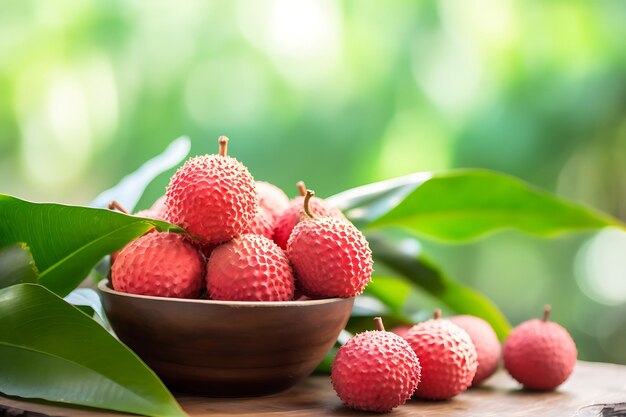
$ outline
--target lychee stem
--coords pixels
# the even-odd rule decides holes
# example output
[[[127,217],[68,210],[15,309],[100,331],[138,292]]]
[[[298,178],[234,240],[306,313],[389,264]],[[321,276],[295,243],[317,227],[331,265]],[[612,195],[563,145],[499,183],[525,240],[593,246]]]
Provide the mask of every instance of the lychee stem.
[[[385,331],[385,328],[381,317],[375,317],[374,319],[375,325],[377,330],[381,331]]]
[[[549,316],[551,311],[551,306],[550,304],[546,304],[544,307],[543,316],[542,320],[545,322],[546,322],[549,320]]]
[[[305,196],[307,191],[307,189],[305,183],[302,181],[298,181],[296,185],[298,189],[301,196]]]
[[[227,154],[229,138],[225,136],[220,136],[218,140],[219,146],[219,155],[222,156],[226,156]]]
[[[122,213],[127,214],[128,214],[128,212],[118,201],[114,200],[110,202],[107,207],[110,210],[116,210]]]
[[[313,190],[306,190],[306,194],[304,200],[304,211],[308,217],[312,218],[314,217],[311,211],[310,212],[309,202],[310,200],[315,194]]]
[[[441,317],[441,313],[442,315],[441,309],[436,309],[434,310],[433,319],[440,319]]]

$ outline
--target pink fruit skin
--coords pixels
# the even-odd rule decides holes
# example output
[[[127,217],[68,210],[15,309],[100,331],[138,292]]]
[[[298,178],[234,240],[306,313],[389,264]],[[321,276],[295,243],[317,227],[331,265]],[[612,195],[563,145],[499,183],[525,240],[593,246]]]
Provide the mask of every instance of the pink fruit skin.
[[[368,331],[356,335],[340,348],[332,364],[331,381],[334,389],[339,397],[347,406],[364,411],[387,412],[400,405],[404,404],[412,395],[419,383],[421,371],[419,360],[407,342],[400,337],[392,333],[383,331]]]
[[[290,207],[285,210],[275,223],[273,234],[273,240],[283,249],[287,248],[288,241],[293,229],[298,222],[303,211],[303,207],[304,197],[300,196],[292,200]],[[309,202],[309,208],[312,214],[317,217],[332,217],[346,221],[347,220],[341,211],[335,208],[330,207],[325,201],[314,196]]]
[[[401,337],[405,337],[408,332],[412,327],[413,326],[405,325],[400,325],[390,329],[391,332],[396,334]]]
[[[218,155],[206,155],[190,158],[172,177],[166,191],[167,218],[170,222],[183,228],[192,234],[204,239],[204,243],[215,244],[230,240],[246,231],[257,211],[256,194],[253,178],[245,167],[234,158]]]
[[[576,363],[577,353],[575,343],[567,331],[557,323],[538,319],[533,319],[519,325],[513,329],[505,342],[503,351],[505,367],[512,377],[529,389],[542,390],[553,390],[565,381],[572,373]]]
[[[273,234],[274,218],[269,212],[259,205],[257,213],[250,223],[245,233],[264,236],[269,239],[272,239]]]
[[[296,274],[298,286],[305,294],[311,297],[351,297],[360,294],[371,279],[372,269],[372,254],[367,241],[357,228],[348,222],[329,217],[304,218],[294,229],[289,240],[287,253]]]
[[[422,369],[422,378],[415,394],[416,397],[437,400],[442,400],[451,398],[466,390],[472,383],[478,365],[476,350],[468,334],[458,326],[445,319],[433,319],[415,325],[405,337],[419,358]]]
[[[467,332],[475,346],[477,353],[478,363],[478,367],[471,385],[477,385],[495,373],[501,360],[501,345],[495,332],[489,323],[478,317],[467,315],[460,315],[449,318],[449,320]]]
[[[295,285],[292,269],[284,252],[272,241],[262,236],[245,234],[215,248],[212,252],[207,265],[206,278],[208,295],[214,300],[247,301],[288,301],[293,299]]]
[[[115,290],[128,293],[163,297],[186,298],[198,298],[203,287],[204,260],[192,244],[180,235],[171,233],[162,233],[154,232],[145,235],[133,241],[120,251],[112,267],[111,272],[112,285]]]
[[[262,181],[256,181],[255,185],[257,193],[257,199],[258,205],[264,209],[273,217],[273,221],[276,221],[283,212],[288,209],[290,205],[290,201],[286,194],[281,189],[270,183]]]

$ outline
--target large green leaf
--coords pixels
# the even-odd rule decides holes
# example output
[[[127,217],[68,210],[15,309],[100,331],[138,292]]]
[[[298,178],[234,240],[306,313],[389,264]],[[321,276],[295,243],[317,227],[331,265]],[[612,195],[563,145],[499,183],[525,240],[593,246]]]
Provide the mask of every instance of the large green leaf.
[[[423,255],[412,253],[404,248],[402,242],[397,242],[378,234],[368,235],[368,239],[374,255],[375,265],[383,267],[409,282],[417,288],[426,292],[441,301],[443,305],[460,314],[469,314],[483,318],[490,323],[498,335],[500,339],[504,339],[510,330],[510,325],[505,317],[495,304],[483,295],[450,279],[439,269],[426,259]],[[370,288],[369,292],[383,292],[383,289],[374,290]],[[373,286],[378,285],[372,282]],[[384,296],[381,301],[385,300]]]
[[[0,248],[0,289],[12,285],[20,283],[28,283],[36,282],[38,273],[28,247],[25,244],[15,243]]]
[[[137,356],[94,321],[43,287],[35,284],[19,284],[0,290],[0,391],[6,394],[29,398],[36,398],[160,417],[180,417],[186,415],[160,380]]]
[[[110,210],[46,203],[33,203],[0,193],[0,247],[16,243],[26,243],[30,249],[36,266],[39,271],[39,282],[60,295],[66,295],[72,290],[86,277],[93,266],[104,256],[122,247],[127,243],[155,227],[160,230],[182,231],[183,230],[164,222],[121,214]]]
[[[346,209],[349,218],[369,230],[390,226],[399,227],[431,238],[449,241],[461,241],[476,238],[498,230],[515,228],[530,233],[543,236],[550,236],[565,232],[614,226],[625,228],[619,221],[592,209],[564,200],[507,175],[483,170],[457,170],[438,174],[419,174],[357,188],[334,196],[330,200],[342,209]]]

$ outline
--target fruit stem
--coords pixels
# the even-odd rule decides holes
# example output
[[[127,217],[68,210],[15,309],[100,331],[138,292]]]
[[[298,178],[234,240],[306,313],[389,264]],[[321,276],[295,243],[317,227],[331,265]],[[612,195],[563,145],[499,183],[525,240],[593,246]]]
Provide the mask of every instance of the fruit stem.
[[[298,181],[296,185],[298,189],[301,196],[305,196],[307,191],[307,189],[304,182],[302,181]]]
[[[110,202],[107,207],[110,210],[116,210],[122,213],[127,214],[128,214],[128,212],[118,201],[114,200]]]
[[[310,210],[309,204],[310,200],[315,194],[313,190],[306,190],[306,194],[304,200],[304,211],[308,217],[312,218],[314,217],[311,211]]]
[[[220,136],[218,140],[219,146],[219,155],[224,156],[228,155],[227,154],[229,138],[225,136]]]
[[[549,316],[551,311],[551,306],[550,304],[546,304],[544,307],[543,316],[543,321],[546,322],[549,320]]]
[[[434,310],[433,319],[440,319],[441,317],[441,309],[436,309]]]
[[[375,325],[377,330],[381,331],[385,331],[384,325],[381,317],[375,317],[374,319]]]

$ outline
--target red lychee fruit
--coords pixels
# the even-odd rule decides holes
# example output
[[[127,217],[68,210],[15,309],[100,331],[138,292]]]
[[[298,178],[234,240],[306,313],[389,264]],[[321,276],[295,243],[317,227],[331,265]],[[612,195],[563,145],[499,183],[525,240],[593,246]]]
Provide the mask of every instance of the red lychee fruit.
[[[498,367],[501,357],[501,345],[495,332],[488,322],[478,317],[469,315],[460,315],[449,318],[449,320],[467,332],[471,339],[477,351],[478,367],[471,385],[477,385],[487,378],[494,374]]]
[[[548,321],[551,306],[545,306],[543,319],[533,319],[522,323],[513,329],[504,344],[503,353],[505,367],[512,377],[529,389],[542,390],[553,390],[565,381],[572,374],[577,358],[577,352],[575,344],[567,330],[557,323]]]
[[[154,212],[158,213],[162,213],[163,216],[165,216],[167,210],[167,206],[165,204],[166,197],[167,196],[163,195],[157,199],[150,208],[151,211]]]
[[[293,299],[295,283],[292,269],[284,252],[272,241],[266,237],[249,234],[245,234],[215,248],[209,259],[206,272],[207,292],[211,299],[218,300],[243,301],[287,301]]]
[[[220,150],[218,155],[207,155],[190,158],[172,177],[166,191],[167,216],[170,222],[184,228],[190,233],[204,239],[204,243],[220,243],[231,239],[245,232],[257,212],[256,193],[253,178],[245,166],[233,158],[226,155],[228,139],[223,136],[219,138]]]
[[[112,266],[111,273],[112,285],[115,290],[128,293],[163,297],[186,298],[198,298],[204,283],[203,276],[205,268],[204,259],[190,242],[180,235],[172,233],[161,233],[155,232],[144,235],[133,241],[121,250]]]
[[[151,209],[142,210],[132,215],[138,217],[143,217],[152,219],[156,220],[167,221],[165,217],[165,213],[157,209],[149,208]],[[128,212],[120,203],[114,200],[108,204],[108,209],[118,211],[125,214],[128,214]],[[120,251],[119,250],[114,252],[110,255],[110,263],[112,264],[118,256]],[[156,229],[152,228],[147,233],[156,231]]]
[[[391,329],[390,331],[398,335],[398,336],[405,337],[408,332],[412,327],[413,326],[405,325],[400,325]]]
[[[349,407],[360,410],[378,412],[389,412],[394,408],[405,403],[412,395],[419,383],[421,370],[418,358],[405,339],[384,330],[381,318],[375,318],[378,330],[358,334],[348,340],[346,344],[340,347],[332,365],[331,380],[334,389],[340,399]]]
[[[372,269],[372,254],[367,241],[358,229],[349,222],[330,217],[319,217],[314,215],[310,208],[310,203],[314,193],[308,190],[303,203],[305,213],[302,220],[295,226],[288,243],[287,253],[295,271],[299,288],[307,295],[313,297],[351,297],[360,294],[371,279]]]
[[[256,188],[258,205],[267,211],[274,219],[274,221],[291,205],[288,197],[280,188],[270,183],[262,181],[256,181],[255,184]]]
[[[292,200],[289,208],[285,210],[277,220],[274,226],[273,239],[282,249],[286,249],[289,238],[295,225],[299,222],[303,207],[304,197],[306,193],[306,189],[304,183],[300,181],[297,185],[301,195]],[[309,209],[315,215],[321,217],[331,217],[346,221],[347,220],[341,211],[328,205],[325,201],[314,196],[309,203]]]
[[[466,390],[471,384],[477,369],[477,353],[469,335],[459,327],[451,322],[440,318],[441,310],[436,310],[433,319],[415,325],[405,337],[419,358],[422,369],[422,379],[415,394],[416,397],[427,399],[442,400],[451,398]]]
[[[259,205],[257,213],[250,223],[247,229],[246,233],[259,235],[267,237],[268,239],[272,239],[273,231],[273,224],[274,226],[273,216],[266,210]]]

